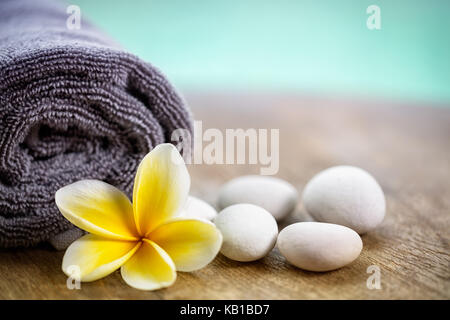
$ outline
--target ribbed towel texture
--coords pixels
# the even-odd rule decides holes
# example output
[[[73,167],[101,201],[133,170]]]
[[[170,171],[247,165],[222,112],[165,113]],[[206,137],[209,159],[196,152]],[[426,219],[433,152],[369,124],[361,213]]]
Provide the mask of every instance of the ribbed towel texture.
[[[59,212],[55,204],[54,197],[56,190],[63,186],[82,179],[99,179],[116,186],[131,196],[133,181],[137,166],[144,155],[156,145],[170,140],[171,132],[178,128],[192,129],[191,115],[184,102],[163,75],[151,65],[126,52],[82,17],[81,30],[69,30],[66,26],[67,17],[66,6],[61,2],[45,0],[0,0],[0,247],[30,246],[57,236],[73,227]]]

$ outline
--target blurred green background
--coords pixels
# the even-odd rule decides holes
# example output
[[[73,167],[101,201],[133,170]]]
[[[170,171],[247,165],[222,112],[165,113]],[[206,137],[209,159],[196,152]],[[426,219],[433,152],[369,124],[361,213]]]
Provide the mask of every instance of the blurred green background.
[[[308,94],[338,94],[377,98],[450,104],[450,0],[311,0],[307,1],[281,0],[218,1],[212,0],[143,0],[137,1],[75,0],[70,3],[80,5],[83,17],[90,18],[114,37],[127,49],[160,68],[180,90],[285,90]],[[367,7],[374,4],[381,8],[381,30],[370,30],[366,27]]]

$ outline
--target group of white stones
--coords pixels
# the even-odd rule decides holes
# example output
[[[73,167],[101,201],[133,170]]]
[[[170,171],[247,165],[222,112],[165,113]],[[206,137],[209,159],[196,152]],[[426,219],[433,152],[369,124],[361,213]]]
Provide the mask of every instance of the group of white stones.
[[[185,216],[212,220],[223,235],[222,254],[231,259],[244,262],[257,260],[265,256],[277,245],[280,252],[290,263],[302,269],[313,271],[328,271],[340,268],[352,262],[359,256],[363,246],[360,235],[376,228],[383,221],[386,206],[383,191],[375,179],[368,173],[360,168],[349,166],[338,166],[324,170],[312,178],[304,188],[302,198],[304,208],[315,221],[299,222],[289,225],[279,232],[277,222],[281,221],[296,210],[299,198],[296,188],[284,180],[266,176],[244,176],[231,180],[219,190],[218,207],[223,210],[218,212],[207,203],[195,197],[189,197],[185,211]]]

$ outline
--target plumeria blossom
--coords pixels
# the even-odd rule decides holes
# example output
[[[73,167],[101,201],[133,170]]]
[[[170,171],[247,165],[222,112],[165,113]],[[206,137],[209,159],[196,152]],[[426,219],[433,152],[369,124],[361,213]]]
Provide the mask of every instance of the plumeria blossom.
[[[76,226],[89,233],[74,242],[68,248],[63,258],[62,269],[69,277],[74,265],[80,269],[80,280],[88,282],[102,278],[120,268],[124,281],[131,286],[143,290],[154,290],[172,285],[176,278],[176,271],[193,271],[204,267],[215,258],[222,244],[222,234],[210,221],[188,218],[184,219],[178,215],[183,208],[190,188],[190,178],[183,159],[175,147],[170,144],[160,144],[144,157],[138,168],[134,184],[132,203],[120,190],[104,182],[96,180],[82,180],[59,189],[55,196],[56,203],[63,216]]]

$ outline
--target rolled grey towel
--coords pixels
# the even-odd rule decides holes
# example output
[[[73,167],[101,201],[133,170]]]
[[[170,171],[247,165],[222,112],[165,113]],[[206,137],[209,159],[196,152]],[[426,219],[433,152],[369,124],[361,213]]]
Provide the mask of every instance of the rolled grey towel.
[[[116,186],[131,196],[133,180],[138,165],[143,156],[157,144],[169,141],[172,131],[178,128],[192,129],[191,115],[184,102],[163,75],[154,67],[125,51],[83,18],[80,30],[69,30],[66,26],[67,14],[65,5],[61,2],[45,0],[0,0],[0,247],[30,246],[57,236],[73,227],[59,212],[55,204],[54,195],[57,189],[80,179],[99,179]]]

